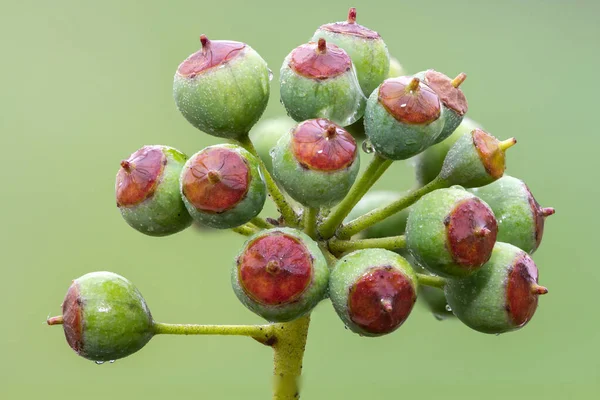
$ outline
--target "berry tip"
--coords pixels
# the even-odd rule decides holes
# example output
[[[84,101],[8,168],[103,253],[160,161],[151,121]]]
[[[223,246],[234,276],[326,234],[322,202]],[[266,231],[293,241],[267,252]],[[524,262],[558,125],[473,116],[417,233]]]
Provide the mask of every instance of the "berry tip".
[[[552,215],[555,214],[556,211],[555,210],[553,207],[546,207],[541,209],[541,214],[543,217],[547,217]]]
[[[466,80],[467,76],[465,73],[461,72],[458,76],[453,79],[451,83],[453,87],[457,88]]]
[[[210,45],[210,41],[205,34],[203,34],[200,36],[200,40],[202,48],[203,49],[208,49],[208,48]]]
[[[517,143],[517,141],[514,137],[503,141],[500,141],[498,145],[501,150],[504,151],[513,146]]]
[[[420,79],[414,76],[406,87],[406,91],[409,92],[415,91],[419,89],[420,81]]]
[[[120,164],[123,169],[128,172],[132,169],[132,164],[128,161],[126,160],[122,160]]]
[[[537,295],[543,295],[548,293],[548,289],[545,287],[541,286],[537,284],[533,284],[531,288],[531,293]]]
[[[63,323],[63,317],[62,315],[60,316],[49,317],[47,320],[47,324],[50,325],[62,325]]]
[[[350,24],[354,24],[356,21],[357,14],[356,9],[355,7],[352,7],[349,9],[347,21]]]
[[[322,54],[323,53],[325,53],[327,49],[327,44],[325,39],[323,38],[319,38],[318,43],[317,51]]]

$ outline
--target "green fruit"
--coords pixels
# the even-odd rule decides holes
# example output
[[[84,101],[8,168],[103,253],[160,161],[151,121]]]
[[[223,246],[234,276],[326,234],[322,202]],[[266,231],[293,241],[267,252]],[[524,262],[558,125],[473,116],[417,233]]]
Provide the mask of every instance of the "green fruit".
[[[224,229],[236,227],[249,221],[260,213],[266,200],[266,186],[260,172],[257,159],[241,147],[230,144],[222,144],[208,147],[195,154],[186,162],[181,173],[181,195],[186,207],[192,218],[202,224],[215,228]]]
[[[531,254],[539,247],[543,235],[545,218],[556,211],[552,208],[541,208],[524,181],[506,175],[491,184],[472,190],[474,194],[482,199],[491,207],[498,219],[498,241],[512,244]]]
[[[505,151],[517,142],[514,138],[508,139],[502,142],[480,129],[475,129],[469,134],[461,136],[448,152],[443,164],[439,177],[451,185],[458,185],[469,188],[475,187],[484,186],[498,179],[503,176],[506,167],[505,160]]]
[[[184,154],[173,148],[165,146],[144,146],[122,162],[116,177],[115,189],[117,206],[126,222],[138,231],[151,236],[163,236],[176,233],[190,226],[192,220],[184,205],[179,192],[179,176],[187,158]]]
[[[468,109],[468,105],[465,95],[459,87],[466,78],[466,74],[462,73],[455,78],[451,79],[443,73],[431,69],[414,75],[420,79],[438,95],[444,107],[444,127],[435,142],[438,143],[449,137],[456,129],[462,121],[464,116]]]
[[[329,285],[330,298],[337,313],[347,327],[354,332],[364,336],[379,336],[390,333],[399,327],[408,317],[416,300],[418,283],[416,275],[407,261],[399,255],[391,251],[380,249],[367,249],[353,252],[340,259],[335,266],[331,274]]]
[[[291,197],[303,205],[316,208],[321,207],[332,207],[344,198],[353,184],[359,171],[360,163],[356,141],[347,131],[327,119],[314,119],[302,122],[280,139],[272,154],[273,160],[274,177]]]
[[[475,129],[480,129],[480,125],[466,117],[465,117],[455,131],[446,139],[441,142],[430,147],[415,157],[415,168],[416,178],[419,185],[423,186],[430,182],[437,177],[442,169],[443,162],[449,150],[456,142],[459,138]]]
[[[69,289],[62,305],[62,321],[65,334],[68,343],[77,354],[87,359],[100,363],[125,357],[134,353],[141,349],[153,337],[153,319],[143,297],[134,285],[126,279],[116,274],[109,272],[93,272],[74,280]],[[49,319],[48,324],[54,323]]]
[[[175,75],[173,87],[174,97],[178,109],[193,126],[213,136],[231,139],[240,139],[247,135],[251,128],[259,119],[265,110],[269,98],[271,73],[266,63],[257,52],[245,43],[230,41],[209,41],[203,34],[201,37],[202,49],[191,55],[180,64]]]
[[[388,76],[385,78],[394,78],[402,76],[406,76],[407,74],[404,68],[400,63],[395,57],[390,57],[390,66]]]
[[[293,50],[284,60],[280,73],[280,92],[281,100],[287,111],[288,115],[298,122],[315,118],[326,118],[342,126],[350,125],[362,117],[365,105],[365,99],[359,86],[355,71],[350,58],[344,50],[320,38],[317,42],[312,42],[300,46]]]
[[[445,287],[445,291],[448,302],[454,313],[462,322],[473,329],[481,332],[498,334],[519,329],[529,322],[534,315],[538,302],[538,296],[547,293],[547,289],[538,285],[538,270],[534,262],[527,253],[512,245],[499,242],[495,246],[491,259],[476,273],[466,278],[458,280],[449,280]]]
[[[288,228],[276,228],[260,232],[248,239],[235,261],[231,272],[232,286],[239,300],[249,309],[269,321],[278,322],[289,321],[300,317],[311,311],[326,295],[329,276],[329,271],[326,260],[316,242],[302,232]]]
[[[272,164],[271,150],[275,147],[279,139],[286,134],[296,125],[295,121],[288,117],[278,117],[274,118],[261,120],[250,132],[249,136],[259,156],[264,163],[270,174],[273,171]]]
[[[418,78],[404,77],[386,79],[373,93],[368,100],[365,115],[365,132],[374,149],[381,155],[391,160],[401,160],[409,158],[423,151],[435,142],[443,128],[444,123],[443,110],[438,96],[428,87],[420,82]]]
[[[413,206],[408,218],[406,230],[407,247],[417,262],[430,271],[437,275],[448,277],[462,277],[473,273],[489,260],[497,235],[497,222],[492,211],[487,204],[467,191],[456,188],[436,190],[424,196]]]
[[[314,34],[312,40],[314,41],[323,38],[345,50],[351,58],[356,70],[361,89],[367,98],[377,86],[387,78],[390,66],[390,59],[387,47],[378,33],[356,23],[356,8],[350,8],[347,21],[332,23],[321,26]]]
[[[361,236],[365,238],[380,238],[384,237],[402,235],[405,231],[407,220],[410,211],[409,207],[399,212],[368,228],[361,232]],[[349,214],[345,221],[347,223],[380,207],[386,206],[402,197],[402,193],[387,191],[370,191],[359,201]]]

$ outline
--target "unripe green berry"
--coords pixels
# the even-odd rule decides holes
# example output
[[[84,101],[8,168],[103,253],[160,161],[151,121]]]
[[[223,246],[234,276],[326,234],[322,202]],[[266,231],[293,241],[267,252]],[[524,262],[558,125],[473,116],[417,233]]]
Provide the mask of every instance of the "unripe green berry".
[[[232,286],[239,300],[249,309],[269,321],[278,322],[289,321],[300,317],[311,311],[326,295],[329,276],[329,271],[326,260],[316,242],[302,232],[288,228],[276,228],[258,233],[248,239],[235,261],[231,271]]]
[[[443,110],[439,97],[428,87],[420,82],[419,78],[403,77],[386,79],[371,95],[367,103],[365,114],[365,133],[376,151],[384,157],[394,160],[401,160],[409,158],[421,152],[434,143],[443,128],[444,123]]]
[[[480,125],[470,119],[465,117],[453,133],[445,140],[430,147],[415,157],[414,162],[416,178],[419,185],[423,186],[435,179],[441,172],[445,157],[450,149],[460,137],[471,132],[475,129],[481,129]]]
[[[224,229],[236,227],[249,221],[260,213],[266,200],[266,186],[259,169],[258,162],[255,157],[241,147],[231,144],[223,144],[208,147],[195,154],[186,162],[181,173],[181,195],[186,207],[192,218],[202,224],[215,228]]]
[[[117,173],[115,189],[117,206],[126,222],[138,231],[151,236],[163,236],[176,233],[190,226],[192,220],[186,209],[179,193],[179,176],[187,158],[184,154],[173,148],[165,146],[145,146],[132,154],[128,159],[121,162],[121,167]]]
[[[542,208],[536,200],[525,183],[517,178],[506,175],[491,184],[472,190],[474,194],[482,199],[491,207],[498,219],[498,241],[512,244],[531,254],[538,248],[543,237],[545,218],[555,213],[554,208]]]
[[[407,242],[407,247],[418,263],[437,275],[448,277],[459,277],[468,275],[473,273],[489,260],[497,235],[497,222],[492,211],[487,204],[467,191],[455,188],[437,190],[424,196],[413,206],[408,218],[406,230]]]
[[[460,137],[448,152],[445,159],[439,176],[448,183],[454,185],[459,185],[468,188],[483,186],[488,184],[498,179],[503,176],[506,167],[505,160],[505,151],[516,143],[515,139],[511,138],[501,142],[494,137],[480,129],[475,129],[469,134]]]
[[[300,46],[293,50],[284,60],[280,73],[280,92],[281,100],[287,111],[288,115],[298,122],[315,118],[326,118],[342,126],[350,125],[362,117],[364,113],[365,98],[359,86],[355,71],[350,58],[343,49],[328,43],[322,38],[316,42],[312,42]]]
[[[249,136],[259,156],[264,163],[267,170],[271,173],[273,172],[271,151],[276,145],[279,139],[286,134],[296,125],[295,121],[288,117],[276,117],[278,118],[265,119],[261,120],[250,132]]]
[[[333,23],[322,25],[315,33],[312,40],[315,41],[320,38],[324,38],[329,42],[335,44],[346,51],[352,60],[357,72],[358,80],[365,96],[368,97],[381,82],[388,77],[388,73],[390,66],[390,60],[387,47],[379,34],[376,32],[356,23],[356,8],[350,8],[348,15],[347,21]]]
[[[330,207],[336,204],[344,198],[353,184],[359,171],[360,161],[356,142],[352,136],[341,127],[326,119],[315,119],[302,122],[281,138],[273,152],[273,170],[275,178],[292,198],[304,205],[311,207]]]
[[[385,78],[394,78],[407,75],[407,73],[403,66],[400,64],[399,60],[394,57],[390,57],[390,66],[388,76]]]
[[[62,323],[67,341],[71,348],[79,355],[87,359],[100,363],[105,361],[114,360],[128,356],[140,350],[153,337],[153,319],[143,297],[134,285],[126,279],[116,274],[109,272],[93,272],[74,280],[69,289],[62,305],[62,317],[54,317],[47,320],[50,325]]]
[[[490,260],[476,273],[460,280],[449,280],[445,288],[446,297],[453,312],[462,322],[473,329],[481,332],[498,334],[519,329],[529,322],[535,313],[538,302],[538,296],[549,292],[546,288],[538,285],[538,270],[534,262],[527,253],[512,245],[498,242],[495,247]]]
[[[402,235],[405,231],[407,220],[411,208],[407,208],[394,214],[380,222],[362,231],[360,235],[365,238],[380,238],[384,237]],[[360,200],[348,215],[344,222],[349,222],[370,212],[377,208],[388,205],[402,197],[402,193],[387,191],[370,191]]]
[[[347,327],[354,332],[364,336],[379,336],[390,333],[399,327],[408,317],[416,300],[418,284],[417,277],[410,265],[404,258],[393,252],[382,249],[367,249],[353,252],[340,259],[335,266],[331,274],[329,285],[329,292],[332,303],[337,313]]]
[[[465,95],[459,87],[466,78],[466,74],[462,73],[453,79],[440,72],[431,69],[414,75],[423,81],[422,82],[428,86],[437,94],[441,101],[444,108],[444,126],[440,134],[434,142],[438,143],[449,137],[461,123],[464,116],[468,109],[468,105]]]
[[[230,41],[210,41],[202,34],[201,39],[202,49],[188,57],[178,68],[174,78],[173,88],[176,105],[185,118],[195,127],[211,135],[231,139],[238,139],[246,136],[252,127],[259,119],[265,110],[269,98],[271,73],[266,63],[257,52],[245,43]]]

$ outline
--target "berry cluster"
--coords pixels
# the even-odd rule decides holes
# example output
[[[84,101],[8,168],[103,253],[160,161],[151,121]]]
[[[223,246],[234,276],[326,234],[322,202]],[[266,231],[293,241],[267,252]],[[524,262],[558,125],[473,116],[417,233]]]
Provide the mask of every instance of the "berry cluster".
[[[501,142],[465,117],[468,102],[460,86],[467,76],[462,73],[453,79],[432,69],[408,76],[391,56],[378,33],[356,23],[356,9],[350,9],[347,21],[322,25],[308,43],[298,46],[285,57],[280,74],[281,100],[289,117],[263,122],[254,128],[269,100],[271,73],[265,61],[247,43],[211,40],[201,35],[201,49],[179,64],[174,80],[174,99],[182,115],[199,130],[231,142],[205,148],[190,157],[177,150],[161,145],[144,146],[122,162],[116,178],[116,203],[127,224],[149,236],[165,236],[184,230],[193,223],[220,229],[230,229],[249,237],[231,266],[232,288],[243,305],[269,322],[282,323],[305,316],[327,297],[348,329],[367,337],[391,333],[407,319],[417,298],[422,298],[439,319],[454,315],[473,330],[497,334],[522,328],[534,315],[540,295],[548,291],[538,284],[538,270],[530,255],[540,246],[545,218],[555,210],[540,207],[523,181],[505,175],[505,151],[517,142],[513,138]],[[74,280],[65,298],[62,316],[49,319],[50,324],[62,323],[70,346],[83,357],[100,362],[124,357],[142,348],[155,333],[162,333],[139,292],[124,277],[99,271]],[[414,158],[418,187],[405,193],[368,191],[393,161]],[[268,194],[276,204],[280,215],[268,219],[259,218]],[[365,134],[363,149],[374,157],[359,178],[361,136]]]

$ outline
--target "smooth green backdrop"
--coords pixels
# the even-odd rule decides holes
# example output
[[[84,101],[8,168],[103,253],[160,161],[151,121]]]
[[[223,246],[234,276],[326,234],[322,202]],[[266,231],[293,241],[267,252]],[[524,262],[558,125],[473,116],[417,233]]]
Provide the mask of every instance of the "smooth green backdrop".
[[[78,357],[67,347],[61,328],[44,326],[47,315],[57,313],[71,279],[93,270],[112,270],[132,280],[146,297],[156,319],[166,322],[249,323],[260,321],[237,301],[230,287],[228,268],[243,239],[229,232],[203,233],[192,230],[166,238],[147,238],[128,227],[115,207],[113,184],[119,161],[144,144],[169,144],[190,154],[218,141],[197,131],[178,114],[172,98],[172,76],[179,62],[199,47],[198,36],[203,32],[211,38],[241,40],[255,47],[276,73],[286,53],[309,38],[321,23],[344,19],[348,6],[358,6],[358,21],[381,32],[391,51],[410,72],[432,67],[453,75],[465,70],[469,77],[463,86],[470,103],[469,115],[498,137],[516,136],[520,142],[508,155],[508,173],[525,178],[542,205],[557,207],[557,214],[548,220],[545,242],[535,255],[542,283],[550,288],[528,328],[498,337],[479,334],[454,321],[439,322],[419,307],[398,332],[380,339],[360,338],[344,328],[327,301],[315,310],[305,361],[303,399],[593,399],[600,391],[598,224],[598,102],[600,58],[600,2],[592,0],[414,1],[217,1],[17,1],[3,2],[0,12],[0,105],[1,165],[0,252],[1,261],[0,394],[1,399],[268,399],[270,395],[271,351],[247,338],[159,337],[133,357],[99,366]],[[378,187],[402,190],[413,184],[410,162],[393,165]],[[283,114],[275,84],[267,116]]]

